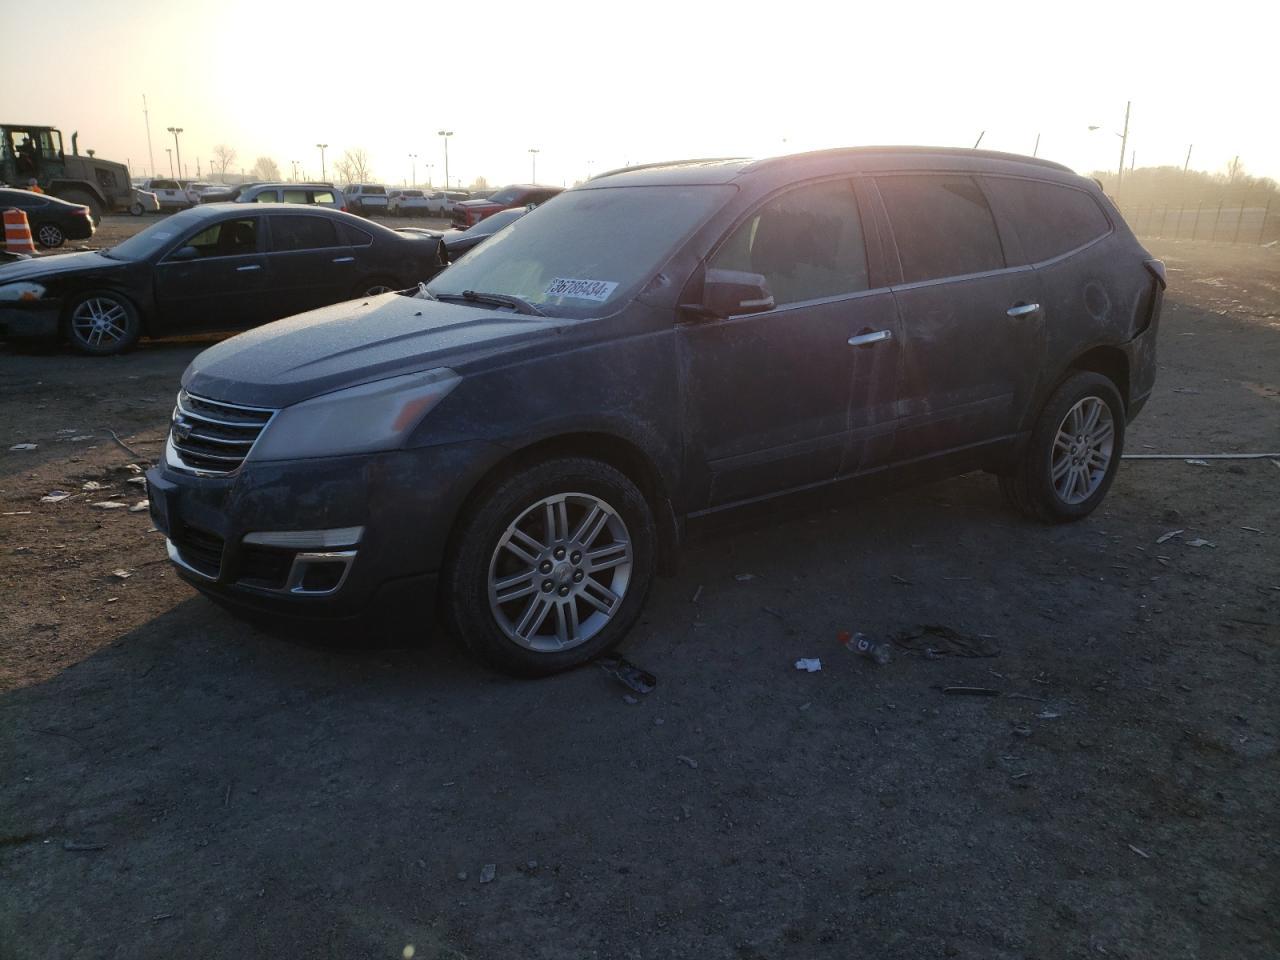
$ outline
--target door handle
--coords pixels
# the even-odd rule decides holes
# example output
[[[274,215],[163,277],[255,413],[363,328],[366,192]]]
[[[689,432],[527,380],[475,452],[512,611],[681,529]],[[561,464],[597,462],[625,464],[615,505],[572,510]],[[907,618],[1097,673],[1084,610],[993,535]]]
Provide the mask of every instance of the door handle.
[[[256,264],[248,265],[236,267],[237,272],[243,272],[260,270],[262,265]]]
[[[876,343],[892,340],[892,330],[883,330],[862,332],[848,339],[848,345],[856,347],[872,345]]]
[[[1021,303],[1012,307],[1007,310],[1007,316],[1011,318],[1019,318],[1031,315],[1040,311],[1040,304],[1036,303]]]
[[[352,256],[342,257],[336,258],[331,261],[334,263],[343,263],[354,262],[355,258]]]

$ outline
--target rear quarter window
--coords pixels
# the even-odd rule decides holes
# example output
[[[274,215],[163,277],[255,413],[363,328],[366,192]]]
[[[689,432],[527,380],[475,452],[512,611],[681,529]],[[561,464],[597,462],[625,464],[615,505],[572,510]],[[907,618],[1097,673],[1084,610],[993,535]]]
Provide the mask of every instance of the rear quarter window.
[[[888,214],[901,261],[904,282],[908,283],[984,272],[1004,268],[1006,263],[993,215],[983,193],[973,178],[962,175],[904,175],[880,177],[876,180]]]
[[[988,176],[984,182],[1004,216],[1012,220],[1028,262],[1039,262],[1067,253],[1107,234],[1112,228],[1109,220],[1095,199],[1086,192],[1069,186],[1042,181]]]
[[[369,233],[349,223],[343,223],[342,227],[346,235],[348,245],[361,247],[371,245],[373,241],[373,236]]]

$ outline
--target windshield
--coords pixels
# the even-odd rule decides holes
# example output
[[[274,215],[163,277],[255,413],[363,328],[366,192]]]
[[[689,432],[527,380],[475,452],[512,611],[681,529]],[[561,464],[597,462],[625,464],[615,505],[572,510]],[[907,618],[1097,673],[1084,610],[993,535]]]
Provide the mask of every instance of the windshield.
[[[495,233],[511,223],[525,215],[528,211],[523,207],[517,207],[496,213],[482,220],[463,231],[463,235],[469,236],[484,235]]]
[[[638,292],[664,260],[712,213],[733,195],[733,186],[673,186],[593,188],[568,191],[516,221],[428,283],[428,291],[435,296],[458,296],[467,291],[520,297],[552,316],[583,317],[613,312]]]
[[[512,188],[504,189],[492,195],[488,198],[490,202],[501,204],[510,204],[515,202],[521,195],[524,192],[518,188]]]
[[[183,211],[172,215],[148,227],[117,245],[105,250],[100,251],[101,254],[117,260],[140,260],[148,257],[199,223],[207,222],[207,218],[196,212],[198,207],[190,211]]]

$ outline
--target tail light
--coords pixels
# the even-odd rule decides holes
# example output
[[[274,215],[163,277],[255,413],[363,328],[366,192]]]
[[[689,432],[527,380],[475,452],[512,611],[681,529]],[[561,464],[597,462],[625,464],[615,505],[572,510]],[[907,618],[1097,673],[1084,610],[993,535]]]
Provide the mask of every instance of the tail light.
[[[345,204],[339,208],[341,212],[349,212],[348,208]]]
[[[91,212],[89,208],[81,206],[83,207],[78,207],[72,212],[76,215],[86,216],[90,216]]]

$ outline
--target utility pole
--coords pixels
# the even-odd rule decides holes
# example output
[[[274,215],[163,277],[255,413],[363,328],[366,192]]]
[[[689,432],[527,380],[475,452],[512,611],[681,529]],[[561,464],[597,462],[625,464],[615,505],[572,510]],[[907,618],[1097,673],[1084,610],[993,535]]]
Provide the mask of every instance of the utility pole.
[[[1038,150],[1041,138],[1041,134],[1038,132],[1036,136],[1035,144],[1033,150],[1033,158],[1038,156]]]
[[[182,167],[180,154],[179,135],[184,132],[182,127],[168,127],[167,131],[173,134],[175,145],[175,154],[177,161],[177,168],[179,172],[178,177],[182,179]]]
[[[1189,145],[1187,150],[1186,157],[1183,170],[1184,176],[1188,171],[1190,158],[1191,156],[1193,144]]]
[[[290,161],[292,166],[293,174],[293,178],[294,182],[298,182],[298,165],[299,161],[295,159]]]
[[[442,129],[438,131],[438,135],[444,138],[444,155],[445,177],[445,190],[447,191],[450,187],[448,164],[448,145],[449,137],[453,136],[453,131]]]
[[[982,141],[982,140],[985,135],[985,130],[982,130],[974,144],[973,149],[977,149]]]
[[[1131,101],[1126,102],[1125,120],[1122,135],[1121,133],[1122,142],[1117,183],[1117,193],[1123,180],[1124,166],[1124,159],[1126,154],[1130,115]]]
[[[155,168],[151,137],[149,125],[149,116],[147,100],[145,94],[143,94],[144,112],[144,121],[146,129],[148,144],[148,151],[150,166],[150,176],[154,177],[156,172]]]
[[[412,166],[412,175],[413,177],[412,186],[416,188],[417,183],[416,178],[416,160],[418,155],[415,152],[408,155],[411,160]]]
[[[322,174],[321,179],[323,182],[326,178],[325,156],[324,152],[328,145],[329,144],[317,143],[316,146],[320,151],[322,167]]]
[[[536,170],[536,160],[537,154],[541,151],[537,148],[529,148],[528,152],[530,153],[532,161],[531,183],[535,184],[537,183]]]

